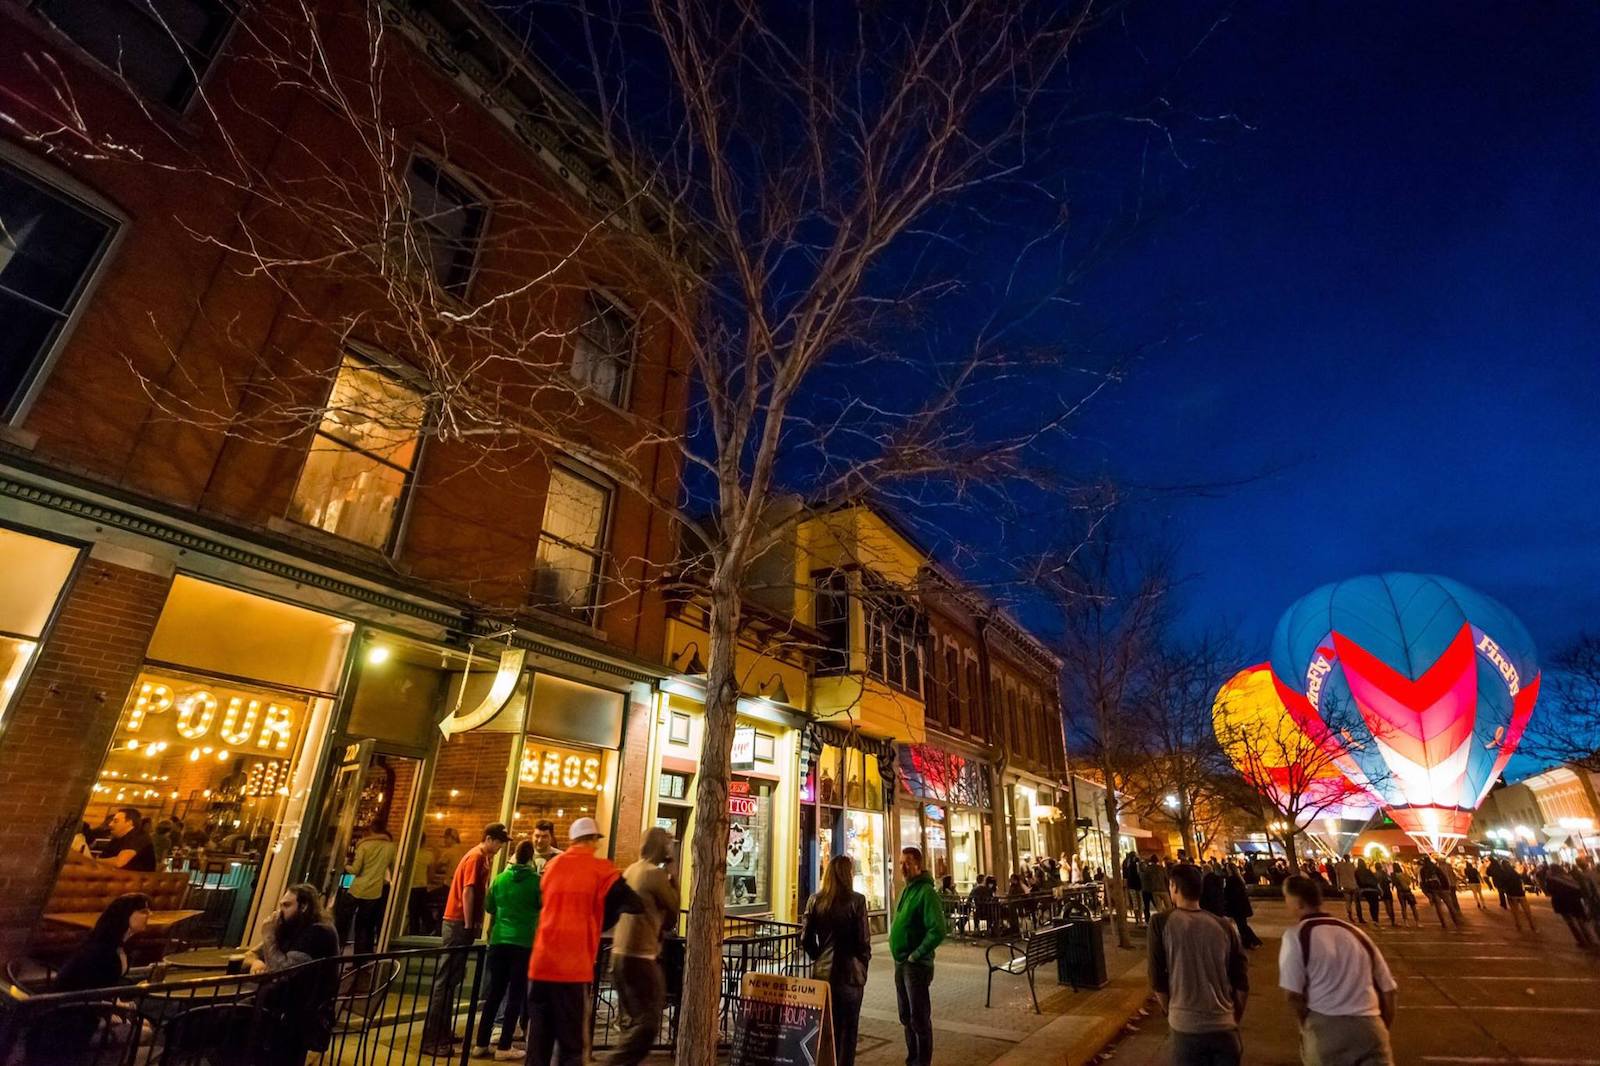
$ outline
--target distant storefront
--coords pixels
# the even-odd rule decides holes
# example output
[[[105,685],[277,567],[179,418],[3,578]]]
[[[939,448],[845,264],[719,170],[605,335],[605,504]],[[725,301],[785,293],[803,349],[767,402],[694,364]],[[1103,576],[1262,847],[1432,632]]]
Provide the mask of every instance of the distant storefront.
[[[888,816],[893,807],[896,749],[892,742],[824,723],[810,723],[802,736],[800,805],[802,881],[800,899],[808,898],[820,882],[820,870],[832,855],[848,855],[854,862],[855,889],[864,895],[870,912],[888,911],[891,865]]]
[[[946,875],[953,878],[958,889],[965,893],[988,869],[991,801],[987,763],[928,744],[901,745],[898,750],[898,816],[900,846],[916,845],[923,849],[928,870],[941,885]]]

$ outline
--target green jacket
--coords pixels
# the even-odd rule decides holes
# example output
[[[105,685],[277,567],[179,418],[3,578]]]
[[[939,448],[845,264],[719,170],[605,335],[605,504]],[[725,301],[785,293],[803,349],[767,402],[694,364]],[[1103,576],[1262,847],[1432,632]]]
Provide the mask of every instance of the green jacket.
[[[924,872],[908,882],[900,894],[889,933],[889,945],[891,956],[895,962],[933,963],[936,948],[946,936],[946,926],[942,902],[931,874]]]
[[[484,910],[493,917],[489,940],[490,945],[506,944],[529,947],[533,944],[542,903],[539,874],[532,865],[512,864],[493,880],[486,897]]]

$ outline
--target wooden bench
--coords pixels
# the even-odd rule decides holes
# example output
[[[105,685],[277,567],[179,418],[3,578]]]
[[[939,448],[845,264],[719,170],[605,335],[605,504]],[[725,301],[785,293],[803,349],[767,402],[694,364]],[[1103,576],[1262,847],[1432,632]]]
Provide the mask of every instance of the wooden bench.
[[[1064,926],[1046,926],[1023,936],[1020,941],[993,944],[987,949],[985,957],[988,970],[985,1007],[991,1007],[993,976],[998,973],[1027,977],[1035,1014],[1041,1013],[1036,994],[1034,971],[1041,965],[1056,961],[1058,954],[1058,935]],[[1007,954],[1005,961],[996,964],[993,953],[1002,948]]]

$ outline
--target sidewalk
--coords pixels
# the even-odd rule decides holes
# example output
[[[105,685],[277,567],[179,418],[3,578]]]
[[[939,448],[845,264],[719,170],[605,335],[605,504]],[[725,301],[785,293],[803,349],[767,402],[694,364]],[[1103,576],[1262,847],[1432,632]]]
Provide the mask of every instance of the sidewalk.
[[[1053,965],[1035,975],[1041,1013],[1034,1015],[1026,978],[995,975],[992,1007],[984,1007],[987,970],[984,945],[948,943],[939,947],[932,991],[935,1064],[1030,1066],[1083,1063],[1114,1037],[1148,996],[1142,935],[1135,935],[1133,951],[1118,951],[1108,924],[1105,928],[1108,986],[1097,991],[1077,991],[1056,984]],[[862,1066],[898,1066],[905,1061],[905,1048],[895,1000],[892,962],[881,938],[876,943],[862,1015],[857,1061]]]

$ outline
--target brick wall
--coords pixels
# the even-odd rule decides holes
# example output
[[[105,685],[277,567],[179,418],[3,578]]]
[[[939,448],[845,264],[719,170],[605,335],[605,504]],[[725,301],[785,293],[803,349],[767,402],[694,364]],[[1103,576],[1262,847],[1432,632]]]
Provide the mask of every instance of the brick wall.
[[[646,803],[654,800],[648,793],[648,747],[653,718],[651,704],[643,702],[629,702],[625,724],[615,797],[617,805],[616,824],[612,855],[622,865],[630,864],[638,855],[642,837]]]
[[[138,672],[170,585],[170,575],[153,574],[91,559],[78,571],[26,684],[18,695],[0,743],[0,959],[20,954],[39,918],[106,751],[128,691]]]

